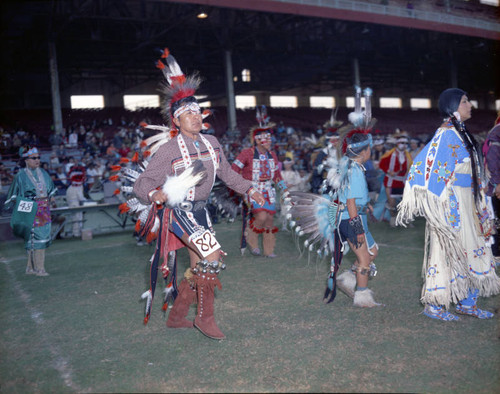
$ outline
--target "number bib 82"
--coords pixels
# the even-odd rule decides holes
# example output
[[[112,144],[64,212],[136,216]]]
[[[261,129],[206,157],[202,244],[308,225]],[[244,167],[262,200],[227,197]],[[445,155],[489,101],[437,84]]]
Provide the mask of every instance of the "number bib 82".
[[[210,231],[207,230],[198,236],[193,238],[192,241],[196,247],[203,257],[207,256],[219,249],[220,249],[220,245],[216,239]]]

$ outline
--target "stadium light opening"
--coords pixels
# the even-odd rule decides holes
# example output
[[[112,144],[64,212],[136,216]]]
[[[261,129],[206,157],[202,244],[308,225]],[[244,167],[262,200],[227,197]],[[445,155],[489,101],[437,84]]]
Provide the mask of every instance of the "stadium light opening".
[[[200,19],[204,19],[208,18],[208,14],[202,9],[200,9],[197,15],[197,18]]]

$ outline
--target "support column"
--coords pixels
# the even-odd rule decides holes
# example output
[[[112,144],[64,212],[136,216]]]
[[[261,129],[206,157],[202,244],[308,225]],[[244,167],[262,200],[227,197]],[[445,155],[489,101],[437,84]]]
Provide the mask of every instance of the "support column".
[[[231,51],[225,50],[224,54],[225,66],[226,87],[227,105],[227,111],[228,131],[232,132],[237,128],[236,116],[235,99],[234,90],[233,73],[232,66]]]
[[[62,133],[63,127],[60,95],[59,86],[56,49],[54,42],[50,40],[49,45],[49,69],[51,81],[51,85],[52,105],[53,115],[54,131],[57,133]]]
[[[353,73],[354,81],[354,85],[357,86],[361,87],[360,79],[359,64],[359,63],[357,58],[353,58],[352,62],[353,66]]]

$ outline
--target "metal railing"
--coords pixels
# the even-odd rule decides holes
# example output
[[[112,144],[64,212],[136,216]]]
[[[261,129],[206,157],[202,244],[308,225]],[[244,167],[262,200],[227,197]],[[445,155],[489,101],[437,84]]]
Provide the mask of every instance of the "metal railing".
[[[491,22],[482,18],[464,17],[446,13],[414,9],[408,9],[402,6],[375,4],[361,1],[347,0],[271,0],[283,3],[292,3],[326,8],[330,8],[360,12],[411,19],[472,28],[500,33],[500,23]]]

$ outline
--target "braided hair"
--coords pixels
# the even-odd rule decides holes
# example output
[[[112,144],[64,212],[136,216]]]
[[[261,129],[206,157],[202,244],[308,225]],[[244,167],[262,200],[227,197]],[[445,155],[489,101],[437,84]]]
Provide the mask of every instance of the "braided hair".
[[[471,162],[473,183],[473,187],[474,199],[477,205],[479,201],[480,180],[481,180],[483,172],[483,167],[482,165],[483,161],[482,154],[480,149],[478,149],[478,144],[474,137],[467,129],[464,123],[460,121],[453,115],[449,118],[462,139],[469,154]]]
[[[464,122],[458,120],[454,113],[457,111],[462,97],[468,95],[465,91],[455,88],[450,88],[442,92],[439,98],[438,105],[441,115],[448,116],[453,125],[458,132],[465,145],[467,151],[469,155],[471,162],[473,185],[473,193],[476,204],[478,204],[480,197],[480,183],[483,173],[483,162],[481,150],[478,148],[478,144],[474,137],[467,129]]]

